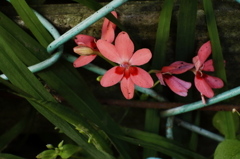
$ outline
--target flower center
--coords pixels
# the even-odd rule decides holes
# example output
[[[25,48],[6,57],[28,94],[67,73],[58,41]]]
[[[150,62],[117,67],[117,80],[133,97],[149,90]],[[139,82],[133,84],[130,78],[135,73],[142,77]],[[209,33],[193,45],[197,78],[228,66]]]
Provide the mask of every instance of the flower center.
[[[125,63],[119,64],[121,65],[117,67],[115,71],[115,73],[120,74],[124,74],[124,76],[127,80],[130,76],[130,74],[133,76],[138,75],[138,71],[136,67],[131,66],[131,64],[127,62],[123,62]]]
[[[128,62],[124,62],[120,64],[120,67],[125,67],[123,68],[127,69],[131,66]]]

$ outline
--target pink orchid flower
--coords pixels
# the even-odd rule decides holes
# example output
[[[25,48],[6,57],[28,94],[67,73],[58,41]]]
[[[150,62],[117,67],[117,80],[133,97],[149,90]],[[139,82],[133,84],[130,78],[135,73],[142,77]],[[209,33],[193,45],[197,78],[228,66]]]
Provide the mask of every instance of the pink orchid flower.
[[[191,83],[189,82],[184,81],[172,75],[173,74],[181,74],[193,68],[194,65],[192,64],[181,61],[177,61],[168,66],[163,67],[161,71],[157,72],[156,75],[158,78],[160,82],[160,84],[165,86],[165,82],[171,90],[175,93],[181,96],[187,96],[188,89],[191,87]]]
[[[81,56],[75,60],[73,64],[75,68],[76,67],[80,67],[85,65],[89,63],[94,60],[99,52],[97,47],[96,45],[96,41],[98,41],[94,37],[82,34],[80,34],[76,36],[75,43],[79,46],[74,47],[73,50],[73,51]],[[116,25],[108,20],[109,19],[105,18],[102,26],[102,30],[101,39],[102,39],[110,43],[111,43],[114,41],[115,35],[114,30],[115,32]],[[117,18],[117,13],[114,11],[110,12]]]
[[[214,93],[212,89],[221,88],[225,85],[224,84],[222,80],[220,78],[208,75],[202,72],[203,71],[208,71],[213,72],[214,70],[213,63],[213,59],[206,61],[209,56],[210,56],[211,52],[211,45],[210,41],[208,41],[201,46],[198,52],[198,55],[193,58],[193,64],[195,65],[195,69],[193,71],[195,75],[195,77],[194,82],[197,89],[201,94],[203,103],[206,103],[204,97],[205,96],[209,98],[212,98],[214,95]]]
[[[134,84],[135,84],[141,87],[148,88],[152,87],[154,82],[148,72],[136,66],[139,66],[147,63],[151,59],[152,55],[149,49],[143,49],[137,50],[134,54],[134,45],[126,32],[120,32],[116,38],[114,45],[101,39],[97,41],[97,46],[102,55],[108,59],[114,62],[119,64],[119,66],[115,66],[106,72],[101,79],[100,83],[103,87],[107,87],[112,86],[120,82],[120,87],[123,94],[126,99],[131,99],[134,95]]]

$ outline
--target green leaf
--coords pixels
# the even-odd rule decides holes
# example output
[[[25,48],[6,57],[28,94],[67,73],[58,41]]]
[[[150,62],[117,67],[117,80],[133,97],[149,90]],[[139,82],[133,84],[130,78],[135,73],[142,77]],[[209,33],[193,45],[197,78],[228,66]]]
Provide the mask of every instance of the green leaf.
[[[240,141],[238,140],[225,140],[218,145],[214,154],[214,159],[239,159],[240,157]]]
[[[234,114],[231,112],[230,112],[221,111],[217,112],[213,119],[213,124],[216,129],[217,129],[227,138],[229,137],[230,138],[229,134],[232,134],[232,138],[233,136],[234,138],[235,134],[239,128],[239,116],[236,114]],[[233,127],[234,129],[229,132],[228,133],[229,129],[228,127]],[[231,113],[233,114],[231,115],[227,115],[227,113]],[[227,125],[229,124],[233,123],[232,124],[234,125]],[[230,117],[232,118],[229,118]],[[231,122],[232,121],[234,122]]]
[[[3,159],[26,159],[24,158],[10,154],[4,153],[0,153],[0,158]]]
[[[44,27],[38,19],[31,8],[29,7],[25,1],[26,0],[20,0],[22,1],[16,0],[11,0],[11,2],[13,6],[16,10],[19,15],[23,20],[26,25],[37,39],[40,43],[40,44],[46,48],[49,44],[49,43],[53,41],[53,39],[51,36]]]
[[[80,150],[80,147],[75,145],[69,144],[65,144],[67,145],[63,145],[63,149],[60,153],[59,155],[63,158],[68,158],[72,156],[72,155]]]
[[[159,70],[164,66],[166,57],[166,53],[167,43],[169,38],[170,28],[171,19],[172,15],[172,11],[174,2],[174,0],[165,0],[161,12],[159,19],[157,32],[156,37],[155,47],[153,56],[152,61],[152,69],[159,69]]]
[[[214,63],[213,61],[216,76],[222,79],[224,83],[224,87],[219,91],[226,91],[228,90],[227,85],[226,71],[225,70],[223,55],[218,32],[216,21],[214,14],[213,6],[212,5],[212,1],[207,0],[203,0],[203,2],[205,13],[207,24],[209,34],[211,42],[212,50],[212,56]],[[224,132],[225,138],[230,139],[234,139],[236,138],[233,113],[229,112],[225,112],[226,121],[225,125],[220,126],[223,127],[225,127],[225,131]],[[218,114],[219,113],[215,114],[218,115]]]
[[[159,133],[160,125],[160,120],[159,111],[155,109],[146,109],[145,122],[145,127],[144,129],[145,131],[157,134]],[[153,156],[157,156],[157,152],[151,149],[145,148],[143,152],[143,158],[145,158]]]
[[[36,158],[41,159],[57,159],[55,158],[59,155],[58,154],[55,150],[46,150],[42,152],[36,156]]]
[[[174,151],[170,149],[154,144],[153,143],[142,140],[137,139],[124,136],[115,136],[118,137],[120,139],[136,145],[139,146],[152,150],[159,152],[160,152],[169,156],[171,156],[178,159],[186,159],[186,156],[183,154],[177,153]]]
[[[211,42],[212,50],[212,57],[214,62],[215,74],[224,81],[225,85],[223,89],[222,87],[222,91],[226,91],[227,89],[227,81],[223,55],[218,32],[217,25],[213,8],[212,3],[212,1],[207,0],[203,0],[204,9],[205,13],[208,30]]]
[[[109,115],[105,112],[100,104],[90,91],[85,82],[71,64],[64,61],[59,61],[50,68],[36,74],[41,78],[53,89],[67,102],[80,112],[91,121],[96,124],[104,131],[109,133],[122,134],[121,130],[118,126]],[[38,63],[44,60],[50,56],[43,47],[36,42],[36,41],[23,31],[14,23],[10,20],[4,15],[0,13],[0,26],[4,27],[5,31],[3,31],[5,38],[10,38],[11,43],[16,44],[12,48],[17,54],[18,58],[22,61],[28,66]],[[115,138],[111,138],[111,140],[114,145],[123,157],[124,158],[129,158],[129,154],[127,152],[127,145]],[[44,114],[46,110],[38,105],[36,105],[37,109]],[[52,112],[48,114],[46,114],[48,119],[50,120]],[[74,132],[65,132],[68,136],[69,135]],[[67,125],[64,129],[67,131]],[[71,136],[75,138],[76,136],[73,135]],[[94,153],[88,152],[93,155]]]
[[[177,158],[181,158],[174,155],[185,156],[185,158],[187,158],[186,156],[196,159],[206,159],[206,158],[192,151],[185,148],[181,145],[180,145],[176,142],[170,139],[160,136],[156,134],[145,132],[138,130],[127,128],[122,128],[126,135],[134,138],[133,141],[135,140],[136,141],[135,143],[139,145],[140,145],[143,143],[139,141],[142,141],[149,145],[149,148],[153,148],[154,150],[158,149],[157,151],[161,152],[170,156],[176,157]],[[121,136],[120,138],[122,138]],[[131,143],[133,143],[132,141]],[[123,138],[124,140],[124,137]],[[137,139],[139,140],[136,140]]]
[[[175,60],[178,61],[192,62],[192,59],[195,55],[195,50],[194,52],[195,46],[195,34],[196,24],[197,2],[199,1],[195,0],[181,0],[181,2],[178,19],[177,30],[177,36],[176,49],[176,53]]]
[[[11,82],[18,87],[35,98],[42,99],[49,101],[56,102],[50,93],[46,91],[46,90],[40,82],[28,69],[18,58],[15,54],[15,52],[19,53],[21,52],[22,54],[26,53],[26,49],[19,47],[18,43],[14,43],[14,47],[12,47],[12,37],[8,35],[7,31],[0,26],[0,69],[4,73],[5,73]],[[41,106],[33,102],[29,101],[38,111],[67,135],[80,146],[85,148],[87,152],[96,158],[104,158],[102,159],[108,158],[103,152],[97,151],[95,147],[87,142],[87,139],[82,135],[76,132],[68,123],[57,116],[53,113],[49,111]],[[17,51],[13,51],[13,48],[17,48]]]
[[[74,110],[70,109],[70,108],[58,103],[54,102],[41,100],[33,98],[25,97],[27,99],[33,101],[46,108],[75,127],[79,132],[87,136],[91,143],[95,144],[94,145],[98,150],[108,152],[106,153],[112,154],[112,152],[108,144],[98,132],[98,131],[91,126],[82,115]],[[58,147],[62,147],[60,146],[64,143],[62,142],[61,142]],[[109,157],[107,158],[111,158],[109,154]]]
[[[164,64],[166,56],[166,52],[167,44],[169,38],[170,26],[171,19],[173,6],[174,2],[173,0],[165,0],[163,6],[159,19],[157,32],[156,37],[155,47],[153,55],[151,68],[154,69],[160,69]],[[157,110],[151,109],[146,109],[145,122],[145,131],[158,134],[160,129],[160,118],[159,113]],[[144,149],[143,156],[143,158],[145,158],[158,155],[157,154],[157,152],[149,149]]]

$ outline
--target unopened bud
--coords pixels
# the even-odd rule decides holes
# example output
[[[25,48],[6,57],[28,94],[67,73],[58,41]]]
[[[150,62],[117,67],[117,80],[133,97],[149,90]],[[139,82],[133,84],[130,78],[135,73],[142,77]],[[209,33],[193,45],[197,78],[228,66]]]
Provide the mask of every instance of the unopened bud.
[[[50,149],[54,148],[52,144],[48,144],[45,146],[49,149]]]
[[[74,47],[73,50],[74,52],[80,55],[86,56],[91,55],[95,54],[94,53],[94,50],[88,47],[79,45],[79,46]]]

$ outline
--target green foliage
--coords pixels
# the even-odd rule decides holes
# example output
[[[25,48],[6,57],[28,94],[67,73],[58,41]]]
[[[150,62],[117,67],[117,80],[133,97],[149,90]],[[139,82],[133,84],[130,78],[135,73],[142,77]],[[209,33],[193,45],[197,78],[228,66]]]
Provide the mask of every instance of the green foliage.
[[[18,95],[26,99],[34,108],[72,140],[76,144],[64,144],[61,141],[55,149],[53,146],[48,145],[48,149],[40,153],[37,157],[43,159],[69,158],[78,153],[84,158],[113,159],[116,157],[126,159],[130,159],[133,153],[129,151],[129,143],[139,146],[144,147],[143,158],[157,156],[159,152],[165,155],[181,159],[191,158],[198,159],[206,159],[201,155],[192,151],[196,149],[198,143],[196,134],[192,134],[190,143],[192,150],[190,150],[177,142],[158,135],[160,128],[160,119],[159,110],[147,109],[145,120],[145,132],[139,130],[124,128],[121,129],[117,123],[113,120],[94,96],[81,76],[71,64],[64,61],[60,60],[49,68],[37,73],[38,78],[26,68],[42,61],[52,56],[45,50],[53,39],[37,18],[33,11],[25,1],[11,0],[12,4],[31,32],[38,42],[0,12],[0,71],[7,75],[10,82],[0,79],[1,83],[12,89]],[[182,0],[179,15],[179,19],[177,31],[176,56],[176,60],[190,61],[193,56],[197,1],[193,0]],[[226,136],[226,140],[220,143],[217,148],[214,155],[215,159],[236,158],[240,158],[239,149],[240,144],[238,140],[228,140],[237,138],[235,133],[239,130],[239,117],[229,112],[218,112],[213,119],[213,126]],[[170,30],[174,0],[165,0],[163,6],[159,19],[158,28],[156,36],[156,43],[151,66],[154,69],[159,69],[164,65],[166,58],[167,43],[169,39]],[[211,41],[213,53],[214,64],[217,76],[221,78],[227,84],[226,76],[220,42],[215,18],[211,1],[203,0],[209,34]],[[0,136],[0,150],[3,150],[16,136],[20,134],[25,127],[31,116],[26,116],[14,126],[4,134]],[[74,0],[96,11],[103,6],[94,0]],[[44,81],[50,88],[55,90],[60,96],[64,98],[65,103],[58,103],[54,98],[44,87],[41,81]],[[113,15],[109,14],[106,17],[116,24],[120,28],[126,31],[126,28],[119,23]],[[0,153],[0,158],[7,159],[24,159],[23,158],[8,154]],[[44,0],[27,0],[32,4],[39,4],[44,3]],[[200,118],[198,113],[196,120],[198,126]],[[141,99],[146,99],[149,97],[142,94]],[[223,90],[228,90],[226,85]]]
[[[49,56],[45,49],[33,39],[16,26],[15,24],[11,22],[3,15],[1,15],[0,41],[4,41],[1,43],[0,52],[1,62],[0,70],[6,74],[11,82],[18,87],[29,94],[38,99],[42,99],[57,103],[50,93],[46,91],[46,90],[41,83],[26,67],[22,62],[23,60],[28,66],[39,62],[43,58]],[[75,107],[86,116],[88,116],[90,121],[93,121],[106,131],[113,133],[122,133],[116,128],[118,127],[108,115],[102,110],[101,106],[93,96],[90,91],[88,91],[86,84],[80,76],[72,66],[70,67],[68,63],[60,62],[55,65],[54,69],[47,70],[38,74],[41,78],[49,84],[51,88],[53,88],[61,94],[64,98],[66,100]],[[50,121],[77,143],[92,155],[98,158],[108,158],[107,155],[102,152],[96,150],[87,140],[83,135],[77,133],[68,123],[45,108],[34,102],[29,101],[32,105]],[[114,144],[123,155],[127,158],[127,153],[124,154],[125,146],[121,147],[121,142],[116,142],[114,139],[110,140],[117,143]],[[111,126],[103,126],[102,122],[103,118]],[[11,47],[13,42],[15,47]],[[84,92],[80,91],[82,90],[87,90]],[[72,85],[74,82],[76,85]],[[40,54],[37,52],[40,51]]]
[[[80,151],[81,149],[80,147],[75,145],[69,144],[64,144],[63,146],[63,141],[59,143],[58,147],[54,148],[54,147],[48,149],[50,150],[46,150],[37,155],[36,158],[43,159],[56,159],[58,155],[59,156],[63,159],[67,159],[74,155],[76,153]]]
[[[234,139],[236,137],[235,133],[239,130],[239,116],[236,114],[231,114],[230,117],[231,117],[230,119],[228,114],[225,113],[233,113],[231,112],[227,112],[221,111],[217,113],[216,114],[213,119],[213,124],[215,128],[219,130],[219,132],[220,132],[224,135],[225,135],[226,138],[230,138]],[[235,129],[230,131],[232,132],[227,132],[229,131],[228,127],[232,127]],[[233,125],[227,125],[229,124],[235,124]],[[231,136],[228,135],[232,134],[231,135]],[[231,122],[232,121],[234,122]]]
[[[213,65],[214,63],[215,72],[216,76],[222,79],[224,83],[224,87],[220,90],[223,91],[227,91],[227,81],[223,55],[218,32],[216,21],[214,14],[212,3],[212,2],[207,0],[203,0],[203,2],[207,24],[209,34],[211,42],[212,51]],[[227,139],[235,139],[236,137],[235,132],[236,132],[235,128],[234,124],[235,126],[234,120],[233,113],[229,112],[219,112],[215,114],[217,115],[215,116],[220,116],[224,113],[225,113],[224,117],[226,117],[223,119],[226,119],[224,125],[221,125],[221,131],[225,130],[224,131],[224,134]]]
[[[240,157],[240,153],[239,149],[240,145],[240,141],[238,140],[225,140],[218,145],[214,154],[214,159],[239,159]]]
[[[154,52],[152,62],[152,69],[160,69],[165,64],[166,56],[167,43],[169,38],[170,30],[170,26],[171,22],[172,12],[174,1],[172,0],[165,0],[163,6],[163,8],[160,15],[158,23],[158,27],[156,35],[156,39]]]
[[[53,38],[51,36],[43,26],[36,16],[33,11],[24,0],[21,1],[17,0],[11,0],[11,3],[18,13],[19,15],[23,20],[26,25],[37,39],[42,46],[47,47],[50,42],[52,42]]]

